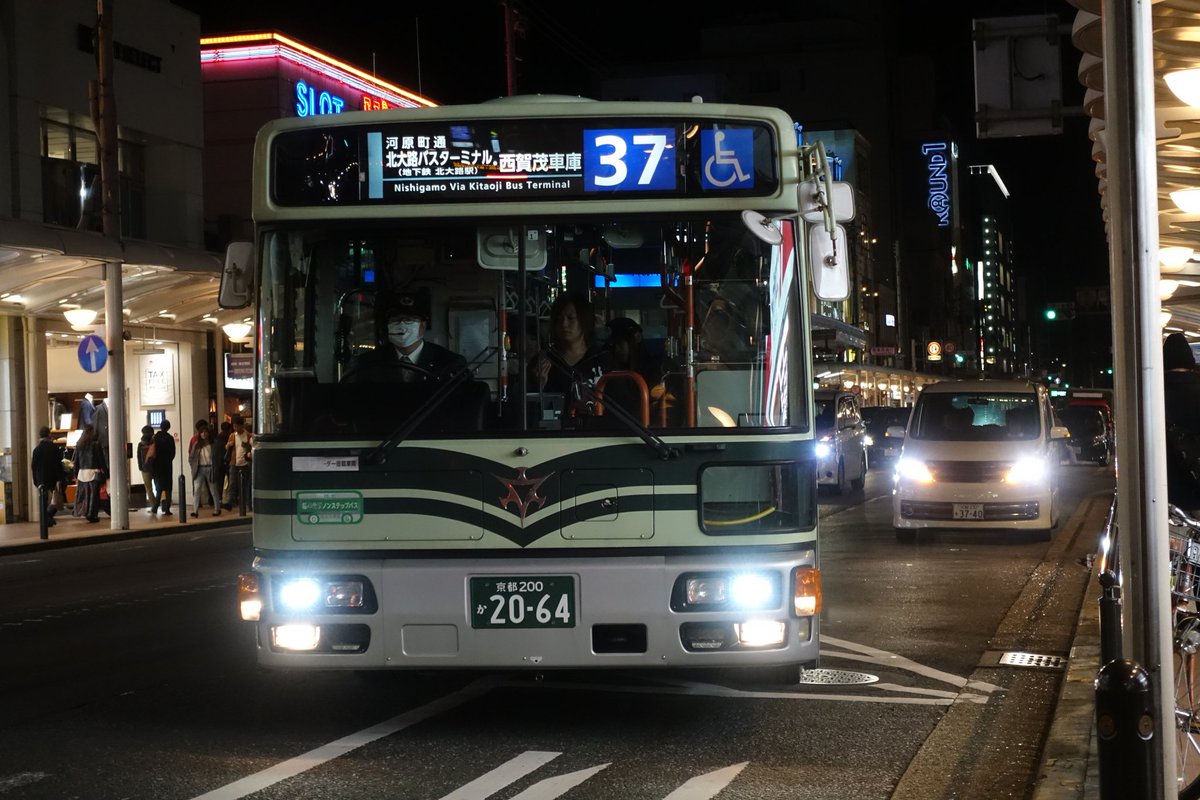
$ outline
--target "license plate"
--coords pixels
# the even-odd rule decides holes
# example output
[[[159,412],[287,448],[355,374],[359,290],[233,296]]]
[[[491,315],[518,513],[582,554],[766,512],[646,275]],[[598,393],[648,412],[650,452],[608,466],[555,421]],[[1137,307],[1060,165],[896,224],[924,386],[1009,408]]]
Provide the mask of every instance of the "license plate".
[[[473,628],[572,628],[576,623],[574,576],[537,576],[491,577],[470,577],[471,622]]]
[[[1200,566],[1200,541],[1188,538],[1186,546],[1185,558],[1190,563],[1194,565]]]
[[[984,505],[980,503],[965,504],[956,502],[953,506],[953,519],[960,520],[984,520]]]

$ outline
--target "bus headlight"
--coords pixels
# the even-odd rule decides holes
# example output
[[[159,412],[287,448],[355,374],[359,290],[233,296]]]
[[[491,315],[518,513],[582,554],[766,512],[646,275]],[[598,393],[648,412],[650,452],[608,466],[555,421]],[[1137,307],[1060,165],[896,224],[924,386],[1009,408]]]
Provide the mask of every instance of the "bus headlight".
[[[768,572],[730,572],[726,573],[695,573],[682,575],[677,579],[672,596],[671,608],[676,611],[755,610],[779,608],[781,600],[781,582],[779,576]]]
[[[364,607],[365,597],[363,580],[331,579],[320,581],[311,577],[284,579],[278,586],[278,598],[280,609],[286,612],[301,612],[325,609],[360,609]]]

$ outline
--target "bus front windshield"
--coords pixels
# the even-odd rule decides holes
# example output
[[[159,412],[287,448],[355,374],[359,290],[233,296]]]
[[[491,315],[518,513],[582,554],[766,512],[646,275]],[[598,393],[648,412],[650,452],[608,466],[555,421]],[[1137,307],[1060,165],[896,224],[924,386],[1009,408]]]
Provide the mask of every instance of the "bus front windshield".
[[[747,230],[738,213],[679,219],[526,220],[486,226],[402,219],[375,226],[279,227],[263,233],[259,317],[258,423],[262,434],[309,438],[387,437],[400,430],[415,438],[529,431],[566,431],[612,435],[614,431],[783,428],[806,420],[803,312],[793,222],[781,221],[782,244],[769,244]]]

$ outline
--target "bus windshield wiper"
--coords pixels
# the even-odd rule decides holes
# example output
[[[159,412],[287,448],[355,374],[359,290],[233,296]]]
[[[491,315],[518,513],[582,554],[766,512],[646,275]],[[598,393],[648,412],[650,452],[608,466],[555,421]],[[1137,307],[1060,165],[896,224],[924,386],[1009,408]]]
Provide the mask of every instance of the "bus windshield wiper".
[[[651,447],[662,460],[669,460],[680,456],[680,451],[676,448],[671,446],[647,427],[629,411],[616,402],[605,402],[603,407],[606,415],[610,414],[627,427],[636,433],[645,443]],[[603,402],[592,386],[584,384],[589,402]]]
[[[464,366],[454,373],[433,392],[418,408],[413,411],[389,437],[367,452],[365,462],[369,464],[380,464],[385,461],[388,448],[399,444],[405,439],[439,406],[474,373],[470,366]]]

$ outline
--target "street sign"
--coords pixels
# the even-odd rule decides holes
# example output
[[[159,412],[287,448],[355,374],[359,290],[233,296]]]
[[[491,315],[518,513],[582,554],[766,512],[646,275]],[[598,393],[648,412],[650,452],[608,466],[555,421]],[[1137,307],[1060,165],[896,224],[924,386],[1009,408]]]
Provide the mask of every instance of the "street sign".
[[[108,351],[103,339],[99,335],[91,334],[84,337],[80,343],[77,351],[79,363],[86,372],[95,373],[103,369],[107,361]]]
[[[938,341],[929,341],[927,345],[927,361],[940,361],[942,358],[942,344]]]

